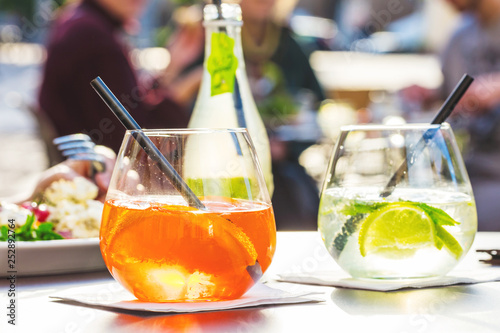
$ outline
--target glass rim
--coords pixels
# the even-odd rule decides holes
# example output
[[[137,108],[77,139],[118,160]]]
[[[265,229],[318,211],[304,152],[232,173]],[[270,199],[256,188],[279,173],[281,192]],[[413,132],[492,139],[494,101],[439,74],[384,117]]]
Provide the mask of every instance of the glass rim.
[[[393,130],[418,130],[437,129],[441,128],[446,130],[451,129],[450,123],[444,122],[440,124],[420,123],[412,123],[388,125],[384,124],[365,124],[347,125],[341,126],[340,130],[343,132],[362,131],[370,131]]]
[[[221,133],[241,133],[245,134],[248,133],[247,128],[174,128],[170,129],[150,129],[130,130],[126,130],[126,134],[131,135],[134,133],[142,132],[148,136],[173,135],[198,134]]]

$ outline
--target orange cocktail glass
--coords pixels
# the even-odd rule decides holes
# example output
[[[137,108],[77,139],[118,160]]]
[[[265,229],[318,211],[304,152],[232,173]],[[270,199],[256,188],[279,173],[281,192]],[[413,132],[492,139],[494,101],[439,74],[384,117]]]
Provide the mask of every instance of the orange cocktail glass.
[[[246,130],[162,130],[145,132],[179,172],[207,209],[201,210],[190,207],[170,184],[127,132],[114,171],[103,214],[100,237],[101,250],[105,263],[115,279],[142,301],[163,302],[196,301],[205,300],[212,301],[238,298],[257,282],[270,265],[276,245],[276,233],[274,217],[267,189]]]

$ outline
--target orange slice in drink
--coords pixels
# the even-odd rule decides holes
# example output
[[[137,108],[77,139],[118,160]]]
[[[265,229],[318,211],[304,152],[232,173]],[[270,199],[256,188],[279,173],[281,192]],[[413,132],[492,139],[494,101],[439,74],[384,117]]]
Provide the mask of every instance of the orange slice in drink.
[[[256,211],[234,210],[222,209],[220,213],[197,210],[183,206],[166,205],[153,203],[145,209],[130,207],[125,203],[108,202],[105,208],[105,216],[115,219],[104,225],[101,232],[102,244],[101,248],[107,265],[118,280],[141,300],[150,301],[173,301],[185,299],[222,299],[241,296],[259,277],[260,265],[257,260],[258,254],[254,244],[245,231],[231,220],[237,222],[243,219],[251,220]]]
[[[245,232],[239,227],[229,220],[230,216],[227,218],[221,216],[216,213],[201,213],[201,218],[192,220],[192,222],[205,232],[212,238],[214,243],[224,252],[233,257],[233,260],[242,259],[246,266],[252,265],[256,262],[258,255],[253,243]],[[244,214],[244,212],[238,212],[237,214]]]

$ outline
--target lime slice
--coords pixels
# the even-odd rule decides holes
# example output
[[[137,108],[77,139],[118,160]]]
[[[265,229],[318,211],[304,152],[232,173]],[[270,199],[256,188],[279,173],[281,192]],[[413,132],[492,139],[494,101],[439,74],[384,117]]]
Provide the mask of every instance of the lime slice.
[[[446,248],[457,260],[462,256],[463,252],[463,250],[459,242],[447,231],[441,226],[440,225],[436,225],[436,230],[438,238],[445,244]]]
[[[366,218],[361,227],[359,237],[359,243],[361,255],[364,256],[375,253],[389,258],[400,259],[412,256],[419,249],[431,246],[438,247],[443,246],[437,236],[435,225],[430,216],[422,209],[414,205],[402,202],[389,204],[372,213]]]

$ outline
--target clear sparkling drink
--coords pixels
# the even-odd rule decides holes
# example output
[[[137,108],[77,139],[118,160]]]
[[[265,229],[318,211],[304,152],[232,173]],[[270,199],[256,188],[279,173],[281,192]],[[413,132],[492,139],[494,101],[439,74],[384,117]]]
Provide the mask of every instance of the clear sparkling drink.
[[[389,198],[383,199],[379,195],[381,189],[360,187],[326,189],[323,193],[319,211],[319,229],[327,249],[341,267],[354,277],[363,278],[388,278],[393,279],[426,277],[444,275],[462,259],[472,244],[477,227],[477,220],[475,204],[472,196],[456,191],[397,188]]]

